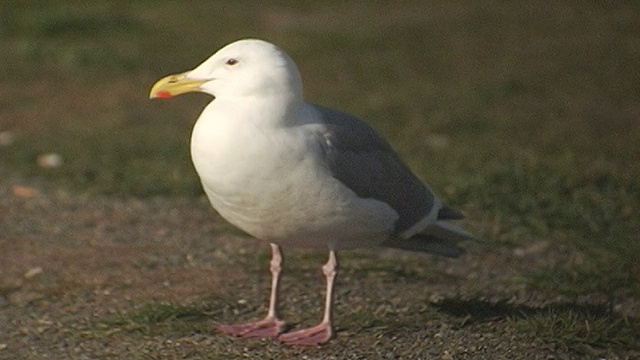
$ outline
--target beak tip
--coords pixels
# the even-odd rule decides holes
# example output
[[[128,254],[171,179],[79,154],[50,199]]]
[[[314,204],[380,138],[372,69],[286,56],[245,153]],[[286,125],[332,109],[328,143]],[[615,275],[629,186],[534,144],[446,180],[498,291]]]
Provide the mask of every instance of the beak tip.
[[[159,91],[154,93],[152,92],[149,97],[151,99],[159,98],[162,99],[167,99],[172,97],[172,94],[168,91]]]
[[[162,78],[152,85],[149,91],[149,98],[152,99],[157,98],[164,99],[168,99],[178,95],[190,92],[201,91],[200,87],[206,80],[191,79],[187,77],[188,72],[184,73],[171,75]]]

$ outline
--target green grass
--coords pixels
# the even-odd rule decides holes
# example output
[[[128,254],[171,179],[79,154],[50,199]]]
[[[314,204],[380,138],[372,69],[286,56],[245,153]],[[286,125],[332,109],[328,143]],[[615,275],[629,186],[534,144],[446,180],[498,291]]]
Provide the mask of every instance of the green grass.
[[[530,275],[524,282],[536,290],[573,297],[605,294],[608,298],[640,297],[640,218],[637,214],[640,204],[640,121],[640,73],[636,67],[640,61],[640,3],[627,2],[611,8],[596,2],[549,2],[541,6],[527,2],[405,1],[401,6],[360,2],[315,4],[283,1],[277,6],[251,1],[220,4],[208,1],[195,1],[186,6],[167,1],[142,2],[26,1],[18,5],[0,4],[0,60],[5,71],[0,72],[0,130],[16,134],[16,143],[0,147],[0,168],[3,179],[79,193],[114,194],[122,196],[195,195],[202,193],[188,154],[189,130],[208,97],[201,95],[179,97],[169,102],[149,101],[146,93],[156,78],[193,67],[223,45],[238,38],[252,36],[273,40],[289,52],[302,71],[307,99],[360,115],[386,136],[416,172],[454,205],[465,208],[475,233],[502,246],[522,246],[537,238],[577,247],[580,259]],[[608,345],[610,340],[598,339],[597,332],[610,333],[626,322],[605,322],[582,315],[550,313],[529,321],[536,330],[549,338],[565,332],[578,343]],[[183,310],[163,307],[143,309],[129,320],[134,324],[173,321]],[[36,166],[38,155],[49,152],[62,154],[65,165],[55,170]],[[431,145],[432,133],[445,140],[445,146]]]
[[[525,331],[531,331],[539,338],[549,343],[554,343],[571,350],[586,354],[592,353],[594,348],[625,348],[632,349],[637,346],[640,329],[640,321],[636,318],[625,318],[608,314],[598,315],[568,311],[561,312],[550,310],[546,312],[516,320],[516,326]]]
[[[176,333],[180,334],[197,332],[200,331],[205,332],[210,330],[208,322],[212,313],[203,307],[165,302],[148,303],[138,307],[128,312],[121,313],[98,324],[98,328],[109,333],[113,333],[121,331],[140,333],[146,335]]]
[[[504,221],[505,228],[493,238],[508,244],[521,244],[523,237],[533,237],[569,240],[587,257],[559,268],[548,269],[528,279],[528,284],[570,296],[591,293],[605,294],[612,299],[621,296],[640,296],[639,268],[640,264],[640,243],[637,235],[640,231],[640,220],[633,209],[640,208],[640,188],[635,180],[624,176],[624,169],[616,169],[597,160],[583,167],[584,172],[569,166],[578,161],[573,157],[558,161],[510,162],[497,166],[484,176],[473,176],[457,186],[451,199],[461,202],[471,198],[471,203],[495,214]]]
[[[512,304],[507,301],[490,302],[485,300],[471,299],[452,299],[441,300],[433,304],[442,313],[451,315],[461,319],[460,327],[472,326],[479,323],[505,320],[508,326],[514,326],[525,334],[530,334],[538,340],[583,354],[591,354],[596,349],[632,349],[637,345],[640,328],[640,319],[621,316],[612,312],[611,308],[604,305],[582,305],[575,303],[558,303],[537,307],[518,304]]]

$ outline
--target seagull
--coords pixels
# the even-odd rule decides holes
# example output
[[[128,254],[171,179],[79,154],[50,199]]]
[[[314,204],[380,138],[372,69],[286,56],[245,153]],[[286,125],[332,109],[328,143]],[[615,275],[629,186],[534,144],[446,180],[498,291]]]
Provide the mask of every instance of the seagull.
[[[258,321],[218,327],[217,331],[239,337],[270,337],[289,345],[317,345],[325,343],[333,337],[332,312],[334,283],[338,272],[337,251],[358,248],[385,247],[457,257],[465,252],[457,243],[475,237],[448,221],[462,219],[463,215],[437,198],[429,187],[414,175],[388,143],[363,121],[346,113],[304,101],[301,77],[296,64],[286,53],[274,44],[259,39],[243,39],[225,46],[192,70],[162,78],[151,87],[150,98],[168,98],[188,92],[204,92],[214,98],[205,108],[194,125],[190,146],[192,160],[211,205],[224,219],[255,238],[268,241],[271,248],[270,270],[272,277],[269,309],[266,317]],[[323,317],[320,324],[292,332],[278,314],[280,276],[283,262],[282,247],[328,248],[328,261],[321,267],[326,279],[326,298]]]

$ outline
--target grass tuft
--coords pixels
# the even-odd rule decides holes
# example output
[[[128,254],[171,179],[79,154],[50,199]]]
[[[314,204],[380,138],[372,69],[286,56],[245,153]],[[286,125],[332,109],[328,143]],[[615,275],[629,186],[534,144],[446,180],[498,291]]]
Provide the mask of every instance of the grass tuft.
[[[634,349],[640,340],[640,319],[634,318],[586,313],[567,311],[562,312],[551,309],[546,312],[516,320],[518,327],[524,331],[532,331],[545,342],[556,344],[565,348],[583,353],[590,353],[593,347],[604,349],[613,348]]]

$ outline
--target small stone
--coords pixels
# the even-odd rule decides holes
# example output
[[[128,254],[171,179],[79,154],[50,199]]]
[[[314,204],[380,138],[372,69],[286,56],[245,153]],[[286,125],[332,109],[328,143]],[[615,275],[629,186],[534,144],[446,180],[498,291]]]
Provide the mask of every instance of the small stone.
[[[31,187],[29,187],[21,185],[15,185],[13,186],[12,187],[12,191],[13,195],[24,198],[31,198],[37,195],[37,190]]]
[[[9,131],[2,131],[4,132],[0,132],[0,146],[8,146],[12,145],[15,141],[15,136],[13,132]]]
[[[30,279],[42,273],[43,271],[44,270],[40,267],[34,267],[27,271],[23,276],[26,279]]]
[[[515,248],[513,251],[514,255],[518,257],[522,257],[526,254],[524,249],[522,248]]]
[[[449,139],[446,135],[438,134],[431,134],[426,137],[426,142],[428,146],[435,149],[439,149],[447,147],[449,144]]]
[[[54,153],[45,153],[47,154],[42,154],[38,156],[37,161],[38,166],[42,167],[43,168],[56,168],[62,166],[63,162],[63,159],[61,155]]]

